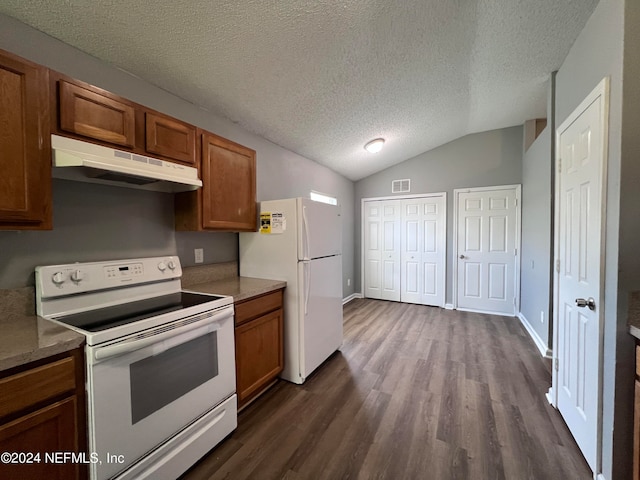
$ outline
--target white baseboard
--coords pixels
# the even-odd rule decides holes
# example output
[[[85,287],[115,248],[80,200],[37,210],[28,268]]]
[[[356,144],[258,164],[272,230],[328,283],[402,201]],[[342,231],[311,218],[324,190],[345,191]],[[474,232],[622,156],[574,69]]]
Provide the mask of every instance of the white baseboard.
[[[465,308],[458,307],[457,310],[465,312],[476,313],[490,315],[502,316],[514,318],[514,314],[510,313],[491,311],[479,310],[475,309]]]
[[[549,404],[553,406],[555,408],[554,402],[554,398],[553,389],[554,388],[550,387],[545,395]]]
[[[444,308],[447,310],[454,310],[454,308],[453,304],[447,303],[446,302]]]
[[[520,320],[522,324],[527,331],[539,350],[542,356],[546,358],[552,358],[552,352],[545,344],[530,324],[524,315],[521,312],[516,315]]]
[[[343,299],[342,304],[344,305],[355,299],[359,298],[363,298],[363,295],[360,293],[354,293]]]

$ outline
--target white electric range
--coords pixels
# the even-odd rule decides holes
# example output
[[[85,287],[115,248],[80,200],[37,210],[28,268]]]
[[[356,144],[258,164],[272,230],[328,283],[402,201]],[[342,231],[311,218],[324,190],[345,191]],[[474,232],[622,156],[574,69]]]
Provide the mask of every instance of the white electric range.
[[[181,290],[182,271],[178,257],[155,257],[137,259],[36,267],[36,306],[39,315],[85,335],[90,473],[91,479],[175,479],[237,427],[237,403],[235,391],[234,311],[232,297],[203,294]]]

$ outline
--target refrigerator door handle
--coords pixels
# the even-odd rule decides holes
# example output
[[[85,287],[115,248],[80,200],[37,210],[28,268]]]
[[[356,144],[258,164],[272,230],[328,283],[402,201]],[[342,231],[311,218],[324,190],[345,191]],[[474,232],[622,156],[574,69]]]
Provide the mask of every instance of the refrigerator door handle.
[[[309,235],[309,229],[305,206],[303,206],[302,213],[302,221],[304,228],[305,238],[305,242],[303,254],[303,260],[309,260],[309,253],[310,249],[309,242],[310,242]]]
[[[304,309],[305,317],[308,313],[308,305],[310,293],[310,279],[311,275],[310,268],[310,263],[307,261],[304,262],[305,286],[305,290]]]

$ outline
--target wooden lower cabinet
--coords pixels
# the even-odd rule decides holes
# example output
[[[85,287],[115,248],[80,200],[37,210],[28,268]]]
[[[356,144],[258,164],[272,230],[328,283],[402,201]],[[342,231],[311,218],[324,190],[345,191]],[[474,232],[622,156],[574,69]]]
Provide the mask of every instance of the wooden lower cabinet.
[[[57,479],[62,480],[79,478],[79,463],[59,456],[59,452],[77,452],[77,400],[74,396],[45,407],[19,418],[0,427],[0,452],[10,452],[18,457],[14,459],[14,463],[0,463],[0,478],[7,479]],[[19,463],[25,461],[30,463]]]
[[[236,352],[236,387],[239,408],[244,406],[267,388],[277,377],[284,367],[283,342],[283,323],[282,290],[236,304],[235,348]]]
[[[86,452],[84,377],[82,349],[78,349],[68,354],[64,354],[47,363],[42,362],[6,373],[0,379],[0,453],[8,452],[10,462],[4,458],[0,463],[0,478],[21,480],[26,479],[82,479],[87,478],[89,456]]]

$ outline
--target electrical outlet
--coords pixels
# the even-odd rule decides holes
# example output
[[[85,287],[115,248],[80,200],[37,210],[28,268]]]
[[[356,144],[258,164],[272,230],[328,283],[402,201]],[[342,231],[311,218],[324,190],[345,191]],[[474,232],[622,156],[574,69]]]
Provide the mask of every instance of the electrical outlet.
[[[203,248],[196,248],[195,250],[194,248],[195,263],[203,263],[204,259],[202,258],[204,257]]]
[[[351,280],[349,277],[347,280],[347,286],[350,286],[351,284]]]

